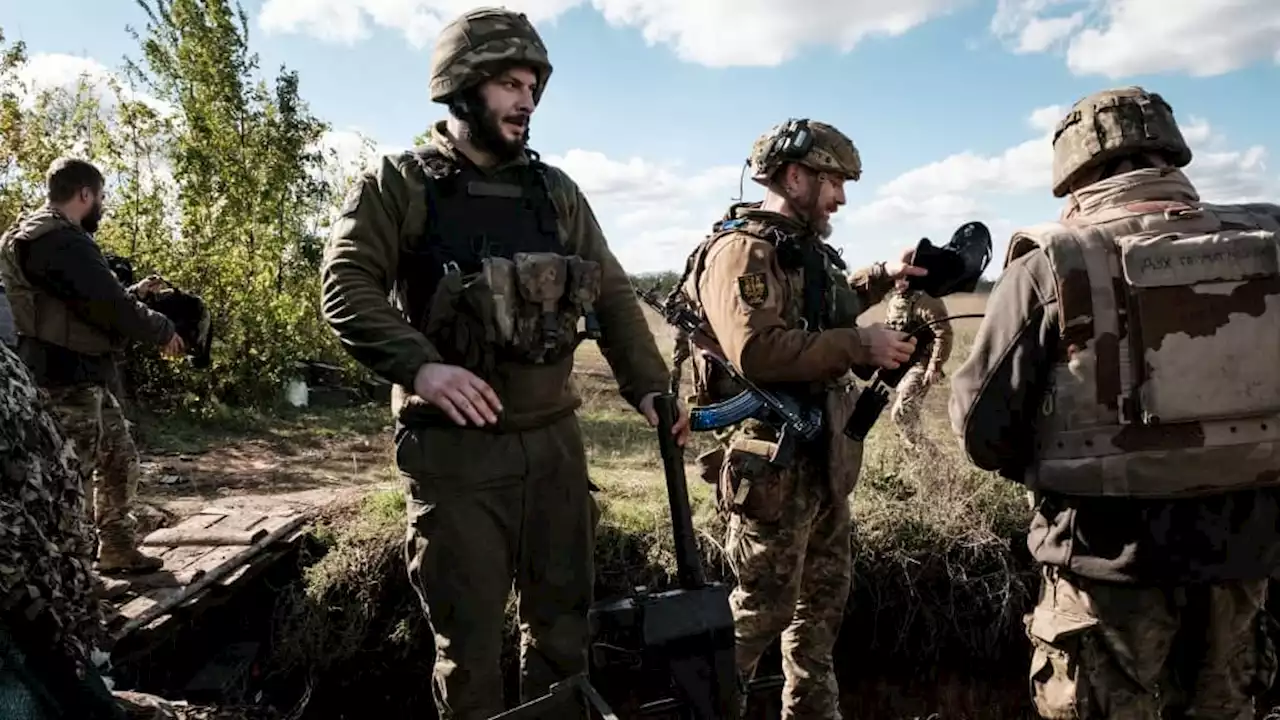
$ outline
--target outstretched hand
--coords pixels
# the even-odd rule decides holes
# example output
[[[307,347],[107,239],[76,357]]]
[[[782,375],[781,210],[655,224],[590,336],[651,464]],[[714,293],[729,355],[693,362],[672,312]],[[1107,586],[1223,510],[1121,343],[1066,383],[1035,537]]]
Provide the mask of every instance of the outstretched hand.
[[[677,415],[672,427],[672,432],[679,446],[684,447],[691,434],[689,423],[689,413],[683,402],[677,399]],[[653,392],[643,397],[639,404],[639,410],[646,419],[651,427],[657,428],[659,421],[654,404],[655,397],[661,393]]]
[[[911,247],[903,251],[899,260],[885,263],[885,271],[888,277],[892,279],[905,281],[913,276],[924,276],[928,274],[926,269],[912,264],[914,256],[915,248]]]

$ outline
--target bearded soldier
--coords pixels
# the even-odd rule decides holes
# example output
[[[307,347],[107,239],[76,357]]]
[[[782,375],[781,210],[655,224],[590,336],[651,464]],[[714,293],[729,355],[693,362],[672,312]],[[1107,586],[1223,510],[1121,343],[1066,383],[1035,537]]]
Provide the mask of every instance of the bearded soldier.
[[[433,54],[430,87],[432,100],[448,105],[449,117],[432,126],[427,146],[383,158],[353,186],[326,248],[322,272],[323,313],[340,341],[356,359],[395,384],[396,462],[406,484],[408,505],[406,562],[436,639],[435,696],[441,718],[486,719],[504,710],[500,659],[506,603],[513,580],[519,596],[521,695],[525,701],[543,694],[555,682],[586,669],[587,615],[593,588],[594,507],[576,409],[582,404],[570,381],[574,350],[582,336],[596,338],[626,400],[656,427],[653,397],[666,389],[667,370],[625,272],[613,255],[580,188],[562,170],[545,164],[527,145],[529,124],[552,70],[540,36],[523,14],[487,7],[466,13],[444,27]],[[674,427],[680,443],[688,436],[687,413]]]
[[[878,263],[846,278],[842,259],[824,240],[831,234],[830,217],[845,201],[844,184],[861,176],[860,157],[852,141],[829,124],[800,119],[778,125],[757,140],[749,158],[754,180],[767,188],[762,202],[735,204],[690,257],[677,299],[699,315],[726,359],[748,379],[824,409],[827,424],[818,440],[800,446],[791,465],[775,465],[778,428],[749,419],[724,440],[724,447],[700,460],[717,485],[721,507],[730,513],[727,552],[739,583],[732,593],[739,672],[747,679],[767,646],[781,634],[786,681],[783,700],[785,718],[839,718],[838,693],[831,653],[851,585],[851,523],[849,499],[859,472],[862,448],[841,432],[857,395],[849,369],[855,365],[894,367],[910,358],[915,343],[900,332],[879,326],[855,327],[856,318],[883,298],[897,278],[924,273],[902,262]],[[692,352],[696,403],[707,404],[730,398],[742,390],[715,364],[697,351]]]
[[[1160,95],[1129,87],[1095,93],[1076,102],[1054,130],[1052,193],[1067,200],[1058,220],[1021,229],[1011,239],[1003,275],[992,293],[971,354],[952,380],[951,423],[973,463],[1027,485],[1033,513],[1027,545],[1044,570],[1040,600],[1025,620],[1032,647],[1030,678],[1035,707],[1045,718],[1253,718],[1254,698],[1271,685],[1276,664],[1264,610],[1269,578],[1280,566],[1280,266],[1277,257],[1280,205],[1204,203],[1182,170],[1193,158],[1169,106]]]
[[[136,521],[129,510],[137,491],[139,456],[115,392],[120,386],[116,355],[131,340],[154,344],[170,357],[180,357],[186,348],[171,319],[141,303],[137,295],[155,286],[154,277],[125,288],[109,266],[93,235],[103,214],[104,180],[100,170],[87,161],[60,157],[48,169],[46,204],[19,219],[0,239],[0,276],[6,287],[18,336],[17,353],[31,370],[38,384],[50,394],[54,411],[80,458],[80,467],[93,482],[94,511],[100,542],[98,569],[104,573],[157,571],[164,562],[141,552],[136,546]]]
[[[909,331],[922,324],[928,324],[936,336],[927,349],[928,359],[911,367],[897,385],[895,399],[891,412],[891,417],[908,446],[928,453],[934,445],[919,429],[919,413],[929,389],[944,376],[943,367],[950,356],[953,335],[945,304],[941,300],[922,291],[908,289],[906,281],[899,280],[887,299],[885,325],[898,330]]]

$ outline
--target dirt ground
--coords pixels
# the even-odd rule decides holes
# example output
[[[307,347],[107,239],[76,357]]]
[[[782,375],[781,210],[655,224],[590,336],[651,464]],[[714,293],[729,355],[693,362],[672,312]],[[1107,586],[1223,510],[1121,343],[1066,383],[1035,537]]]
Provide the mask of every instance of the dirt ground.
[[[393,487],[396,482],[391,453],[392,425],[390,411],[384,404],[353,407],[286,410],[278,416],[233,416],[208,420],[185,417],[159,417],[139,412],[133,427],[143,465],[138,487],[139,514],[146,530],[172,524],[209,506],[268,511],[284,505],[299,509],[319,508],[380,487]]]

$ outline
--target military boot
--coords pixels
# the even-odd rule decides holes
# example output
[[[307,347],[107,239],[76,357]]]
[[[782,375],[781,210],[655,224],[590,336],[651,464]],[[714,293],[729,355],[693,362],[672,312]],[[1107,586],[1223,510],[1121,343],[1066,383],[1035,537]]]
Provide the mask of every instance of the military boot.
[[[104,542],[99,552],[98,563],[98,571],[102,573],[147,573],[159,571],[164,564],[162,559],[147,555],[137,549],[127,545],[121,546]]]

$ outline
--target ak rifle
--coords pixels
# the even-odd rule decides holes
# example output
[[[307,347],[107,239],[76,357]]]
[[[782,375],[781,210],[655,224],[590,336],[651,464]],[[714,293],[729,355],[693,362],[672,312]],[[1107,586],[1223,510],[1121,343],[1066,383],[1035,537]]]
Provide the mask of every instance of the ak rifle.
[[[812,441],[822,432],[824,420],[821,408],[804,405],[788,394],[766,390],[748,379],[729,362],[716,342],[702,330],[700,319],[690,311],[659,300],[654,291],[636,288],[635,292],[640,299],[662,316],[667,323],[683,331],[700,350],[745,389],[735,397],[713,404],[695,407],[690,410],[690,429],[695,432],[721,429],[754,418],[780,428],[777,448],[770,462],[784,468],[791,463],[797,443]]]

